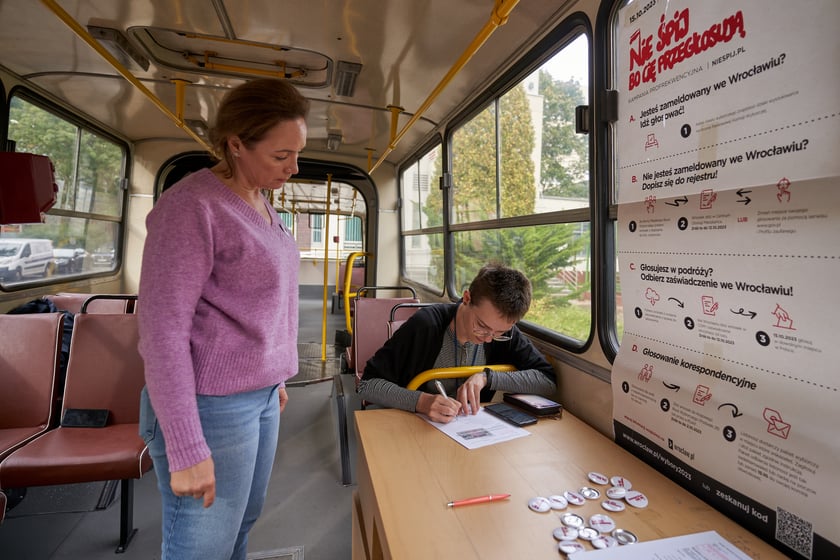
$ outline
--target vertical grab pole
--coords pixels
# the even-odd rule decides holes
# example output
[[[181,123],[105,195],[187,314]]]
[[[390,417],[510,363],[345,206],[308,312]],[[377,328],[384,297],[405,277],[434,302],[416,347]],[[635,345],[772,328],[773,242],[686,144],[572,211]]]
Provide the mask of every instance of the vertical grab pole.
[[[326,341],[327,319],[327,311],[329,268],[329,231],[331,198],[331,183],[332,173],[327,173],[327,190],[326,201],[324,251],[323,291],[322,304],[322,322],[321,345],[321,361],[326,362]]]

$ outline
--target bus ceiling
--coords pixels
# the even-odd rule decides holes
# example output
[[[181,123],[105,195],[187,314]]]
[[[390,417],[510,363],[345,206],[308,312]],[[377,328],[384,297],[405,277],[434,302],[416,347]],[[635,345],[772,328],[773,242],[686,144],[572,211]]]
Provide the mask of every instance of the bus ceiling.
[[[153,0],[127,12],[105,0],[88,0],[75,3],[71,14],[56,0],[0,6],[0,35],[14,36],[14,25],[30,30],[15,42],[23,48],[4,54],[5,67],[133,140],[158,139],[192,140],[209,150],[206,131],[218,103],[229,88],[248,78],[272,76],[290,80],[311,100],[307,152],[320,152],[331,160],[336,153],[366,160],[365,171],[372,172],[385,161],[399,162],[431,136],[484,77],[502,71],[514,52],[527,48],[520,38],[534,35],[533,22],[541,22],[546,31],[565,9],[545,3],[521,3],[517,0],[497,0],[492,4],[458,3],[436,0],[415,5],[411,10],[382,10],[378,0],[363,0],[342,17],[307,3],[285,4],[282,13],[273,0],[255,0],[247,5],[210,1],[176,5],[164,0]],[[430,21],[443,15],[462,24],[435,29],[433,42],[406,32],[418,28],[417,21]],[[57,36],[68,47],[41,53],[41,45],[55,44]],[[67,27],[88,47],[67,42]],[[301,35],[299,29],[322,29],[324,33]],[[24,20],[42,22],[37,30],[22,24]],[[96,82],[97,96],[86,95],[92,81]],[[248,19],[248,13],[266,14],[261,20]],[[44,17],[45,7],[56,17]],[[146,110],[149,101],[158,111]]]

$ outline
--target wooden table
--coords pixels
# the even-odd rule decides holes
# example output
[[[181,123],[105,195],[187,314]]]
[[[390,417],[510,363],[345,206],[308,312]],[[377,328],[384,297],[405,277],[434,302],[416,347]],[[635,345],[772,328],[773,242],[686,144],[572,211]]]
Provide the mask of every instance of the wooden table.
[[[642,541],[714,530],[754,559],[786,558],[782,553],[641,461],[566,411],[561,420],[545,419],[527,429],[532,435],[470,451],[412,413],[391,409],[356,411],[356,428],[358,436],[358,483],[353,512],[353,558],[410,560],[415,559],[555,559],[560,557],[552,532],[561,525],[560,514],[570,510],[588,520],[592,514],[607,513],[620,528],[631,531]],[[607,486],[593,484],[586,475],[591,472],[625,477],[650,500],[645,509],[629,507],[619,513],[607,512],[601,506]],[[597,488],[603,495],[582,505],[545,513],[535,513],[526,506],[530,498],[577,490],[584,486]],[[491,493],[511,493],[510,500],[447,509],[447,501]]]

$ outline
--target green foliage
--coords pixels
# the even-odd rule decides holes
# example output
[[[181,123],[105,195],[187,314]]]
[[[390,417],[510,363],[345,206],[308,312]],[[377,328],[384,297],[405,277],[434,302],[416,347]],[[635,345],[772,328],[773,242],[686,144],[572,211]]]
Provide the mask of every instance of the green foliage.
[[[575,236],[576,229],[574,224],[555,224],[541,226],[467,232],[457,234],[455,238],[458,269],[462,272],[458,276],[463,282],[468,283],[476,272],[489,260],[497,261],[525,272],[531,281],[535,298],[554,293],[549,282],[563,269],[573,267],[576,256],[589,242],[588,237]],[[570,292],[560,299],[564,300],[578,294]]]
[[[539,77],[542,112],[532,111],[524,82],[490,105],[455,132],[452,137],[452,222],[458,224],[533,214],[539,187],[544,194],[588,200],[588,141],[574,131],[575,106],[586,101],[577,81],[554,81],[548,73],[540,71]],[[577,270],[588,256],[589,236],[585,227],[573,223],[453,232],[455,259],[454,278],[459,293],[465,289],[481,266],[492,260],[523,270],[532,282],[534,297],[527,319],[584,340],[588,337],[591,321],[589,305],[580,305],[581,294],[590,290],[589,277],[579,278]],[[428,228],[442,225],[442,195],[439,189],[430,189],[423,208]],[[541,126],[540,180],[538,185],[533,155],[536,144],[535,126]],[[443,262],[443,236],[429,236],[433,260]],[[439,159],[432,172],[437,176],[441,173]],[[532,122],[532,116],[542,114],[542,122]],[[560,279],[567,273],[574,279],[566,283]]]
[[[525,320],[562,333],[578,340],[583,341],[588,338],[591,327],[591,307],[587,305],[570,305],[550,296],[533,299],[529,312],[525,315]]]
[[[121,182],[125,157],[121,147],[99,135],[95,134],[20,98],[14,96],[10,102],[9,121],[9,139],[14,141],[16,151],[47,156],[51,160],[59,190],[56,208],[75,212],[101,214],[117,217],[122,213],[122,197]],[[26,235],[51,239],[56,247],[72,246],[87,247],[90,251],[101,245],[114,246],[117,233],[114,222],[74,217],[48,215],[46,224],[29,224],[25,226]]]
[[[455,133],[452,142],[452,223],[465,223],[496,218],[496,145],[495,122],[496,115],[495,106],[491,105]]]
[[[532,158],[535,142],[535,133],[524,85],[520,84],[500,99],[501,152],[500,187],[500,195],[501,205],[499,217],[523,216],[533,213],[536,196],[535,173],[535,165]]]
[[[575,132],[575,107],[585,103],[585,98],[579,83],[573,80],[566,81],[552,80],[551,75],[541,69],[539,73],[539,91],[543,98],[543,116],[541,166],[541,186],[544,194],[548,195],[588,199],[589,194],[588,181],[588,145],[586,137]]]
[[[121,201],[120,182],[124,157],[121,148],[99,136],[79,128],[59,117],[19,98],[13,97],[10,106],[9,138],[16,142],[16,151],[38,154],[49,157],[55,169],[55,177],[60,187],[57,208],[119,216],[121,211]]]

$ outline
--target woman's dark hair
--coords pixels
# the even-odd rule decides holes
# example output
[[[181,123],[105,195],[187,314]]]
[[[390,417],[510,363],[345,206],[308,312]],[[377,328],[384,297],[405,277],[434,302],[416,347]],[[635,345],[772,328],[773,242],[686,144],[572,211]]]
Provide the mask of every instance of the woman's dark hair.
[[[246,148],[261,140],[269,129],[282,121],[306,118],[309,108],[309,101],[293,86],[286,81],[278,79],[266,78],[249,81],[235,88],[227,93],[220,104],[214,125],[210,130],[209,137],[216,157],[225,160],[230,174],[234,168],[232,155],[226,141],[233,136],[238,136]]]

